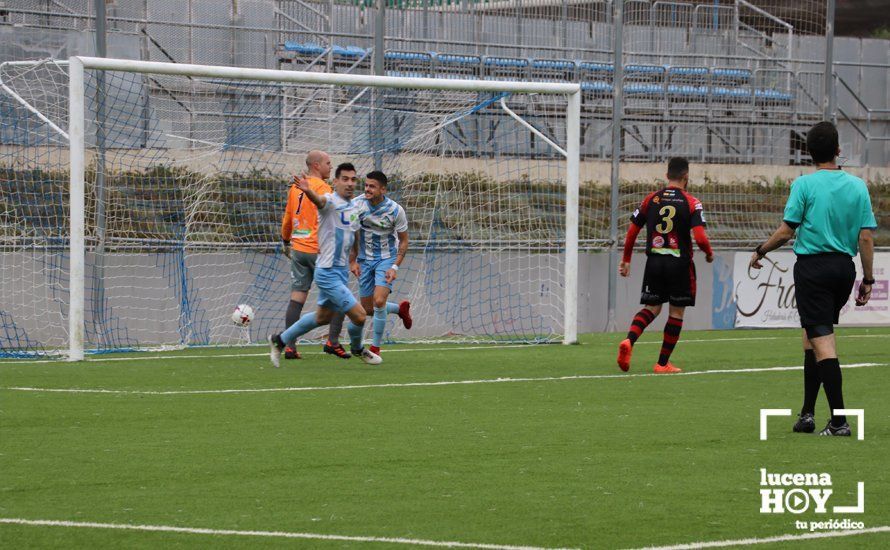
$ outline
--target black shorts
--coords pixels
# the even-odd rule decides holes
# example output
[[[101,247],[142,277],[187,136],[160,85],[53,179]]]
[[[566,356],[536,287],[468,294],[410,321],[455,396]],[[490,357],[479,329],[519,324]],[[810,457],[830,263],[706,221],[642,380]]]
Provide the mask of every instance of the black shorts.
[[[798,255],[793,272],[794,278],[796,303],[802,327],[818,325],[833,325],[838,323],[839,313],[849,298],[855,281],[856,273],[853,261],[849,255],[841,253],[829,253],[831,254]]]
[[[654,254],[648,256],[644,274],[640,303],[646,305],[658,305],[667,302],[671,305],[687,307],[695,305],[696,287],[696,275],[694,263],[689,259]]]

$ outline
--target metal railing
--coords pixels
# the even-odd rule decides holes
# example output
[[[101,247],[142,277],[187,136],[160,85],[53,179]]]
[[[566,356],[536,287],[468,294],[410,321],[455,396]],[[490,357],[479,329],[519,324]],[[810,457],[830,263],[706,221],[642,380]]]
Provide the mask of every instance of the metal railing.
[[[835,83],[834,90],[835,95],[840,90],[846,90],[851,98],[864,114],[864,129],[862,124],[863,116],[857,117],[854,113],[849,113],[836,102],[836,116],[844,119],[864,141],[862,160],[862,165],[868,165],[870,142],[890,141],[890,133],[876,136],[872,134],[872,123],[874,114],[890,114],[890,109],[882,109],[870,108],[845,80],[838,73],[833,73],[833,78]],[[881,122],[890,122],[889,119]]]
[[[756,120],[751,109],[746,113],[729,112],[711,98],[699,105],[685,99],[690,114],[721,123],[735,118],[739,124],[785,125],[796,130],[820,117],[818,106],[825,93],[817,87],[826,80],[818,77],[825,60],[796,57],[795,44],[802,32],[789,23],[746,0],[717,4],[704,0],[694,3],[665,0],[594,0],[580,5],[569,0],[419,1],[400,3],[389,1],[383,11],[378,0],[355,1],[269,0],[271,16],[242,18],[233,10],[230,24],[195,21],[193,15],[179,21],[151,16],[152,3],[144,3],[141,13],[136,3],[118,0],[107,17],[108,32],[135,36],[142,42],[142,59],[192,62],[194,56],[206,63],[335,72],[400,71],[395,65],[374,69],[386,50],[476,55],[480,58],[506,56],[526,59],[529,68],[514,78],[543,78],[531,69],[533,61],[545,59],[576,64],[583,61],[615,65],[615,9],[623,7],[622,27],[627,29],[621,65],[646,62],[655,65],[746,68],[755,78],[780,69],[785,79],[772,87],[795,96],[788,108],[771,110],[783,116]],[[49,9],[47,2],[7,1],[0,23],[27,27],[82,30],[95,27],[87,2],[56,1],[58,9]],[[889,111],[866,107],[860,98],[864,84],[832,79],[834,94],[852,95],[864,116],[850,110],[847,104],[836,115],[867,143],[886,140],[879,130],[875,136],[875,118]],[[614,94],[603,91],[589,94],[583,116],[598,119],[609,118]],[[661,116],[649,116],[653,123],[679,113],[668,92],[671,83],[665,77],[663,93],[635,96],[642,100],[662,101]],[[686,28],[685,46],[668,51],[655,47],[663,31]],[[283,47],[287,39],[320,45],[320,52],[297,59]],[[752,82],[744,99],[739,96],[734,106],[758,106],[757,87]],[[361,44],[362,55],[354,58],[337,57],[334,48]],[[890,69],[885,63],[836,62],[834,66]],[[239,54],[236,47],[218,48],[218,40],[236,42],[239,32],[248,52]],[[709,33],[719,38],[699,53],[696,43]],[[376,25],[380,10],[387,17],[381,41]],[[638,119],[637,114],[623,111],[629,124]],[[448,29],[457,26],[469,27],[463,34]],[[752,14],[764,24],[762,29],[750,20]],[[575,69],[573,81],[584,81]],[[383,51],[375,45],[383,41]]]

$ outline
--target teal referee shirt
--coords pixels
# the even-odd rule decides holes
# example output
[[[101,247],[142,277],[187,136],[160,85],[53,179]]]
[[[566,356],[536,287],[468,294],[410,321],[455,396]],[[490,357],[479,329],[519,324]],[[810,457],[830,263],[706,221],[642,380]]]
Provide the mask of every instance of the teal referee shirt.
[[[866,184],[862,179],[840,170],[823,170],[811,174],[800,176],[792,183],[791,190],[784,212],[783,220],[796,229],[796,239],[793,249],[796,254],[803,255],[838,252],[847,254],[852,257],[858,255],[858,242],[860,230],[864,228],[876,229],[877,225]]]

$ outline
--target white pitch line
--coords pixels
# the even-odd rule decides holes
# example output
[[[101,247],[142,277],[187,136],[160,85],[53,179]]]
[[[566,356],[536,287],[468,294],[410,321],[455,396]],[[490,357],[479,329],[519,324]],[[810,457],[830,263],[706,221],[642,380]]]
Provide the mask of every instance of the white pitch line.
[[[32,520],[17,518],[0,518],[0,524],[103,529],[194,534],[220,536],[262,537],[319,540],[382,543],[455,548],[476,548],[490,550],[548,550],[542,547],[478,543],[473,543],[389,537],[332,535],[328,534],[298,532],[216,529],[182,527],[159,525],[123,524],[111,523],[85,522],[50,520]]]
[[[844,537],[876,533],[890,532],[890,526],[880,526],[858,530],[833,531],[793,534],[769,537],[716,541],[706,541],[684,544],[646,547],[638,550],[689,550],[703,548],[712,548],[734,546],[742,546],[815,539]]]
[[[89,357],[85,362],[75,363],[69,363],[64,359],[9,360],[0,361],[0,365],[43,364],[61,363],[72,366],[85,365],[102,362],[127,362],[181,359],[247,358],[252,357],[268,357],[269,351],[259,353],[245,353],[202,355],[195,354],[185,355],[161,355],[126,357]],[[383,350],[383,353],[418,352],[430,353],[440,351],[454,351],[523,348],[532,349],[542,344],[510,344],[498,345],[491,344],[487,345],[440,348],[431,347],[421,348],[400,348]],[[301,355],[327,355],[322,351],[300,351]]]
[[[90,357],[85,362],[75,363],[69,363],[64,359],[36,359],[8,360],[0,361],[0,366],[6,365],[10,366],[28,364],[54,364],[59,363],[68,366],[82,366],[94,363],[109,362],[128,362],[182,359],[247,358],[268,356],[267,352],[261,353],[246,353],[203,355],[190,354],[186,355],[160,355],[128,357]],[[417,352],[429,353],[443,351],[493,350],[514,349],[537,349],[541,346],[558,345],[554,344],[488,344],[486,345],[438,348],[434,347],[412,348],[399,348],[382,350],[384,354],[394,353]],[[792,339],[799,340],[799,335],[793,336],[751,337],[700,339],[681,339],[682,344],[697,343],[751,341],[778,340]],[[884,338],[888,335],[878,334],[845,335],[840,338]],[[660,340],[638,341],[636,345],[662,345]],[[300,353],[304,355],[317,356],[325,355],[325,352],[309,351]],[[612,342],[597,342],[589,345],[612,345]]]
[[[691,371],[668,375],[651,373],[599,375],[570,375],[555,377],[532,377],[458,380],[442,381],[351,385],[262,388],[249,388],[206,390],[125,390],[78,388],[0,387],[0,391],[13,391],[47,393],[98,394],[167,396],[172,395],[236,394],[253,393],[279,393],[391,388],[433,387],[463,385],[581,380],[639,378],[647,377],[672,378],[691,376],[722,374],[737,374],[802,370],[803,366],[781,366],[775,367],[740,369],[720,369],[701,371]],[[856,363],[843,365],[844,369],[883,366],[889,363]]]

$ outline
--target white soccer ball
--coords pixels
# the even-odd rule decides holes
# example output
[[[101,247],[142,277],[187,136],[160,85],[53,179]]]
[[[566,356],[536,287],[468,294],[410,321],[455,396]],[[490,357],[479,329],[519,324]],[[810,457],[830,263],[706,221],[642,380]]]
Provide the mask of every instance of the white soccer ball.
[[[246,327],[250,324],[254,317],[254,312],[252,307],[245,304],[241,304],[236,307],[231,316],[231,318],[234,324],[241,327]]]

